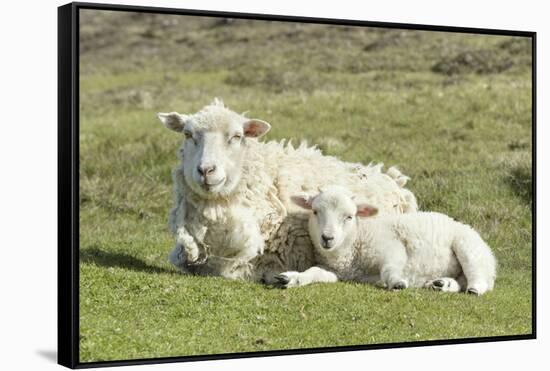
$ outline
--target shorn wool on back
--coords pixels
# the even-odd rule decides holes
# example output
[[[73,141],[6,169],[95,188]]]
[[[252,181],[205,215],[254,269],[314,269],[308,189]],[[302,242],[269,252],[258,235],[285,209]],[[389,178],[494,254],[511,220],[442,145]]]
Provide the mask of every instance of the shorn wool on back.
[[[428,212],[418,212],[399,215],[383,215],[374,217],[378,212],[377,208],[356,198],[349,190],[336,186],[324,188],[320,194],[313,196],[303,194],[293,197],[294,202],[304,208],[311,211],[309,222],[309,232],[315,247],[315,258],[318,265],[303,272],[286,272],[277,276],[277,280],[285,287],[301,286],[316,282],[335,282],[339,280],[348,280],[378,284],[389,289],[403,289],[409,287],[424,287],[442,291],[456,292],[461,291],[479,295],[493,289],[496,273],[496,261],[491,250],[475,230],[440,213]]]
[[[269,131],[271,125],[261,120],[248,118],[226,108],[220,100],[216,99],[195,114],[161,113],[157,116],[166,127],[186,136],[180,152],[181,163],[173,170],[174,190],[174,204],[169,220],[176,244],[170,255],[170,261],[184,272],[207,275],[220,275],[228,278],[273,281],[274,274],[289,270],[305,270],[313,265],[313,251],[307,229],[307,212],[292,203],[290,197],[298,192],[311,192],[326,184],[340,184],[379,206],[381,213],[398,214],[417,210],[416,200],[413,193],[403,187],[408,178],[393,167],[389,174],[382,173],[382,165],[366,165],[344,162],[334,157],[324,155],[316,148],[302,143],[296,147],[286,141],[262,143],[257,140]]]

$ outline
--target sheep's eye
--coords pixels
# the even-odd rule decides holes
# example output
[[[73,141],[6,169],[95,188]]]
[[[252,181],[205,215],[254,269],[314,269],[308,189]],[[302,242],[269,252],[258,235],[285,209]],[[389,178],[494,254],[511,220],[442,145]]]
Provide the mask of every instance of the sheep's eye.
[[[196,139],[194,138],[192,133],[187,131],[185,132],[184,133],[186,140],[191,139],[194,144],[196,145],[197,143]]]
[[[353,218],[353,216],[347,216],[346,218],[345,216],[345,221],[351,221]]]
[[[317,215],[317,211],[315,209],[313,212],[313,215]]]

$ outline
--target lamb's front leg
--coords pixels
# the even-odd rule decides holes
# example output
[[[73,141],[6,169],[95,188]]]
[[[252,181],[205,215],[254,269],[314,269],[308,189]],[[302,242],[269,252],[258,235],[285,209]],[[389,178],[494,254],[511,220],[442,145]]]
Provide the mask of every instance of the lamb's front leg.
[[[409,284],[408,280],[402,275],[402,266],[398,266],[391,264],[393,265],[387,265],[382,268],[380,276],[382,285],[389,290],[400,290],[408,288]]]
[[[404,246],[399,241],[392,240],[384,242],[380,249],[383,255],[381,267],[380,268],[380,274],[381,284],[389,290],[398,290],[405,289],[409,287],[408,279],[403,275],[403,271],[407,262],[407,254]]]
[[[278,286],[285,288],[298,287],[308,285],[314,283],[319,283],[323,282],[327,283],[336,282],[338,281],[336,274],[319,267],[314,266],[310,268],[303,272],[290,271],[279,274],[274,277]]]

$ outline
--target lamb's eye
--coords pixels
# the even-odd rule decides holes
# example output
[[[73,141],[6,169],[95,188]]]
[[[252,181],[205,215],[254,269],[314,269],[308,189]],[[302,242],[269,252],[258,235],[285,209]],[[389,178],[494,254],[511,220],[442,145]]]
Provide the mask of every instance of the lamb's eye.
[[[237,134],[233,136],[230,139],[230,143],[235,143],[240,142],[240,141],[242,137],[240,134]]]
[[[317,215],[317,211],[315,209],[313,212],[313,215]]]
[[[348,222],[352,220],[353,218],[353,216],[347,216],[346,218],[345,216],[345,221]]]

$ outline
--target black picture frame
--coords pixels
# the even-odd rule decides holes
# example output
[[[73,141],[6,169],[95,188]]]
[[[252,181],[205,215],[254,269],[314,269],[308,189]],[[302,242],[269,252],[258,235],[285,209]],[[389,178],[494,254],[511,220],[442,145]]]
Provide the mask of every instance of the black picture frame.
[[[195,361],[332,352],[454,344],[536,339],[536,306],[537,302],[536,289],[536,114],[536,32],[414,24],[392,23],[352,20],[211,11],[75,2],[58,7],[58,363],[69,368],[82,368]],[[496,35],[519,36],[532,38],[532,177],[532,220],[533,224],[532,245],[532,334],[489,337],[348,346],[206,355],[108,361],[83,363],[79,362],[79,12],[83,9],[87,9],[165,14],[185,15],[277,21],[391,28]]]

